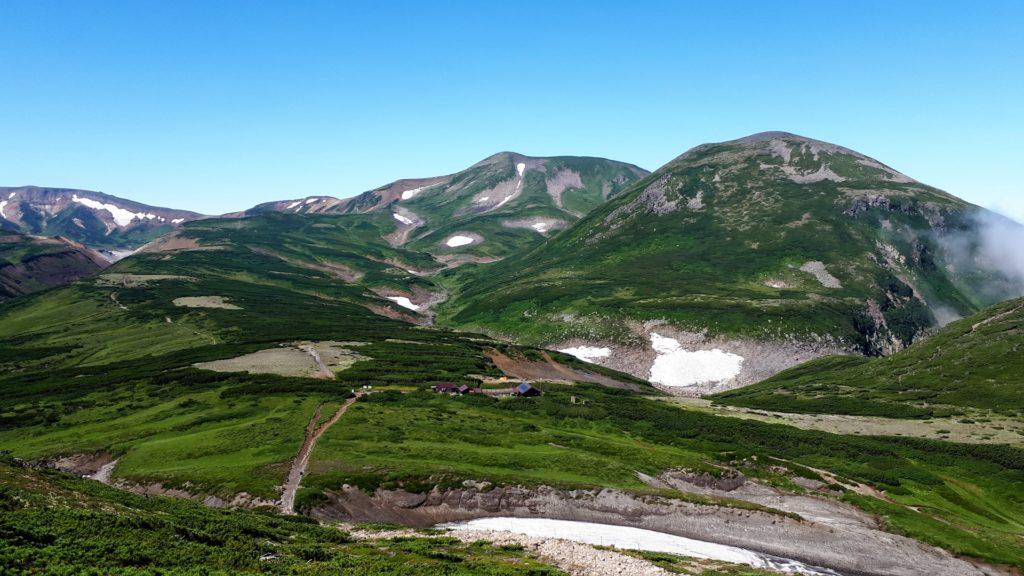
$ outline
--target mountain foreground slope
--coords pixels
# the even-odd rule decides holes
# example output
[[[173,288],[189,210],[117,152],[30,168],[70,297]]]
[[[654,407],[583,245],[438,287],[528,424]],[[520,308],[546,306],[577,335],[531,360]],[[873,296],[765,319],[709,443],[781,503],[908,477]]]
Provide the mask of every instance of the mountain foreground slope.
[[[431,256],[394,246],[382,239],[394,225],[388,212],[344,215],[265,214],[248,218],[193,221],[93,278],[0,304],[0,447],[19,459],[99,477],[127,491],[182,497],[219,505],[298,511],[323,521],[387,521],[419,526],[482,516],[519,515],[625,524],[736,546],[847,572],[878,575],[935,573],[977,575],[981,572],[950,552],[1001,564],[1023,566],[1021,506],[1012,489],[1024,475],[1024,456],[1017,448],[908,439],[842,436],[703,414],[668,404],[644,381],[562,354],[400,321],[403,307],[376,292],[385,286],[430,281],[405,269]],[[430,390],[433,385],[478,387],[482,393],[445,395]],[[529,383],[541,396],[513,396],[518,383]],[[291,477],[300,479],[286,505]]]
[[[14,232],[0,232],[0,302],[93,275],[109,266],[109,262],[98,253],[78,243],[62,237],[52,238],[26,235]]]
[[[1018,417],[1024,412],[1024,357],[1020,352],[1024,342],[1024,299],[1015,299],[998,304],[970,317],[951,323],[925,340],[886,358],[828,357],[808,362],[754,385],[715,396],[715,401],[744,407],[797,412],[868,415],[924,418],[953,414],[964,414],[964,410],[972,410],[971,416],[983,418],[995,414]]]
[[[9,229],[29,234],[65,237],[95,249],[105,250],[109,256],[118,257],[176,228],[180,223],[204,217],[194,212],[155,207],[93,191],[71,189],[24,186],[20,187],[0,187],[0,229]]]
[[[459,269],[444,279],[453,294],[440,313],[443,323],[572,352],[690,395],[750,384],[810,358],[834,353],[887,354],[900,350],[935,326],[1020,292],[995,264],[978,257],[983,248],[981,220],[994,215],[944,192],[918,182],[866,156],[839,146],[786,133],[770,132],[722,143],[698,146],[663,166],[543,245],[495,264]]]

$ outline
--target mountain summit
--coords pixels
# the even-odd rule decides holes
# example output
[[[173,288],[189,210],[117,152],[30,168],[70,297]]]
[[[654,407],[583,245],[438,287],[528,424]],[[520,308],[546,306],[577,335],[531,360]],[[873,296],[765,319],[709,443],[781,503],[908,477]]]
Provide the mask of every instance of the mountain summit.
[[[692,374],[682,380],[667,378],[661,384],[690,392],[728,388],[758,380],[796,363],[826,353],[855,351],[876,356],[899,350],[938,323],[973,312],[1004,295],[994,295],[985,287],[1005,280],[998,269],[981,265],[958,247],[978,247],[982,243],[978,218],[991,214],[943,191],[923,184],[867,156],[843,147],[783,132],[766,132],[727,142],[697,146],[635,184],[538,248],[483,270],[467,270],[456,277],[461,291],[452,297],[443,316],[454,325],[517,337],[521,341],[573,349],[601,350],[590,358],[658,381],[656,366],[663,355],[680,363],[671,372]]]
[[[319,196],[268,203],[249,210],[247,214],[271,211],[294,213],[391,213],[395,230],[387,237],[393,245],[428,252],[449,263],[492,261],[541,242],[554,231],[564,228],[650,173],[636,166],[606,159],[586,157],[533,157],[511,152],[499,152],[455,174],[426,178],[402,179],[347,199]]]

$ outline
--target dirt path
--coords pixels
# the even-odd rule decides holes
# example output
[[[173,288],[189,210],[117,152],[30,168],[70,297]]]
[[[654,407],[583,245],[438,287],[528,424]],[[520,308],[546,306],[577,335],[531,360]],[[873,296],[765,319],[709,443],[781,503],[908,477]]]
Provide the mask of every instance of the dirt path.
[[[972,325],[971,332],[975,332],[980,327],[999,320],[1020,310],[1024,305],[1021,305],[997,315],[988,318],[978,322]]]
[[[280,509],[283,514],[294,514],[295,496],[308,466],[311,453],[317,441],[331,426],[335,424],[353,403],[364,394],[358,393],[343,403],[332,417],[317,428],[316,423],[320,420],[321,408],[318,406],[306,428],[305,440],[299,452],[294,460],[283,488],[282,496],[280,500]]]

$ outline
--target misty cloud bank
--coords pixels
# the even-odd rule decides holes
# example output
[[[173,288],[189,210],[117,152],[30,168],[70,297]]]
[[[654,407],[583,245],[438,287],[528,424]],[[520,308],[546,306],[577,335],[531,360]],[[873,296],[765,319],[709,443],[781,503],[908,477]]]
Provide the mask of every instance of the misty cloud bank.
[[[974,269],[987,276],[981,296],[985,300],[992,303],[1010,298],[1024,296],[1024,225],[997,213],[986,210],[979,210],[972,215],[965,230],[946,233],[937,238],[944,252],[946,261],[954,273],[962,273]]]

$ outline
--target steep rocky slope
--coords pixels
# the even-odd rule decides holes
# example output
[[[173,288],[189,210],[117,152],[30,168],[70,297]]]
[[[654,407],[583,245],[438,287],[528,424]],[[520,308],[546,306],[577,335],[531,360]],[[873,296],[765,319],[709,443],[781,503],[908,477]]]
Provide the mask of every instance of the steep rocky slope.
[[[62,237],[50,238],[0,232],[0,302],[19,296],[66,283],[95,274],[109,266],[109,262],[96,252],[77,243]]]
[[[843,147],[786,133],[772,132],[693,148],[537,248],[491,266],[462,269],[445,280],[456,290],[442,314],[448,323],[576,352],[583,356],[688,393],[730,388],[757,381],[804,360],[830,353],[888,354],[900,350],[932,327],[1008,296],[1019,289],[984,257],[983,219],[995,215],[906,176],[873,159]]]
[[[574,222],[587,212],[616,195],[649,172],[632,165],[598,158],[578,157],[537,158],[502,151],[456,174],[438,177],[400,180],[348,199],[318,196],[262,204],[245,213],[249,215],[267,211],[309,214],[390,213],[395,228],[387,237],[391,244],[434,254],[443,262],[451,264],[492,261],[537,244],[556,231]]]
[[[0,187],[0,227],[31,234],[66,237],[94,248],[107,250],[109,256],[133,249],[175,228],[183,222],[203,218],[199,213],[155,207],[93,191],[71,189],[25,186],[21,187]]]
[[[1024,409],[1024,382],[1020,379],[1024,371],[1024,357],[1020,354],[1024,343],[1024,299],[1014,299],[989,308],[978,314],[950,324],[929,338],[887,358],[830,357],[812,361],[781,373],[766,381],[717,396],[716,401],[741,406],[799,412],[852,414],[924,418],[938,415],[963,414],[965,410],[990,412],[1017,417]]]

